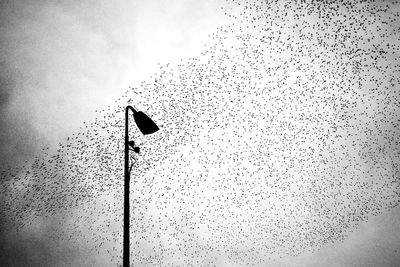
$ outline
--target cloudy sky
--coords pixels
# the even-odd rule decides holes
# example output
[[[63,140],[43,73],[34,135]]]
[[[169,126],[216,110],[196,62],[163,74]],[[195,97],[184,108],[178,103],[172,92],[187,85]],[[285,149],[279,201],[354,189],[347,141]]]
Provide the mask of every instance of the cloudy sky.
[[[133,159],[135,165],[132,185],[131,235],[132,265],[140,266],[394,266],[399,260],[399,144],[400,80],[399,49],[400,5],[394,1],[338,1],[334,3],[307,1],[206,1],[179,0],[165,1],[17,1],[0,1],[0,65],[0,157],[1,179],[0,262],[8,266],[115,266],[121,263],[122,249],[123,110],[127,103],[146,112],[160,127],[160,132],[146,138],[131,128],[131,136],[141,147],[141,153]]]

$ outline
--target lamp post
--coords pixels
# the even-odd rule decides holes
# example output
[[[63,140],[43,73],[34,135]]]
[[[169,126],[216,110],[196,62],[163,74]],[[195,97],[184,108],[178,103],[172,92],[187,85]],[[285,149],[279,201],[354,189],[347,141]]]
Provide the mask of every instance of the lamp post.
[[[137,126],[143,135],[151,134],[159,130],[158,126],[144,113],[140,111],[137,111],[132,107],[128,105],[125,110],[125,148],[124,183],[124,215],[123,238],[123,267],[129,267],[130,265],[130,225],[129,226],[130,220],[130,199],[129,195],[130,189],[130,173],[132,166],[132,164],[129,168],[129,154],[130,146],[132,147],[134,152],[139,153],[139,148],[134,146],[134,142],[129,140],[129,110],[133,110],[133,116]]]

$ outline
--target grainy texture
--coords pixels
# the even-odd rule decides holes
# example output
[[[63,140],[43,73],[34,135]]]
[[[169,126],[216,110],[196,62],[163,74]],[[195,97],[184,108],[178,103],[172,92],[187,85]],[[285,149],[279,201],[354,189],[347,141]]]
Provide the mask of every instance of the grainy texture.
[[[1,192],[2,235],[6,252],[0,260],[18,266],[29,262],[36,266],[89,265],[94,263],[115,266],[121,263],[122,250],[123,148],[124,107],[128,104],[146,112],[160,127],[160,132],[144,137],[132,126],[130,135],[141,148],[141,153],[132,157],[134,164],[131,188],[131,258],[133,266],[260,266],[277,264],[280,260],[319,250],[328,244],[339,244],[362,223],[397,206],[399,202],[400,123],[399,4],[394,2],[360,1],[227,1],[223,10],[233,23],[216,28],[200,54],[176,63],[160,64],[157,70],[137,86],[128,89],[108,107],[98,110],[94,120],[61,142],[54,153],[46,148],[26,164],[6,169],[2,173]],[[391,266],[390,258],[381,266]]]

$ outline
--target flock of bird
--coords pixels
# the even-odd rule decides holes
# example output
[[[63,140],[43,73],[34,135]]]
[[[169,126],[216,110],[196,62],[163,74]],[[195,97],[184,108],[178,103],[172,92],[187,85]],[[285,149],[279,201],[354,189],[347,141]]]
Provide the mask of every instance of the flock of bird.
[[[358,1],[250,1],[228,0],[224,9],[233,24],[217,28],[200,54],[176,64],[159,65],[159,69],[136,88],[129,88],[113,105],[98,111],[97,119],[63,141],[54,154],[47,147],[34,160],[16,169],[6,169],[1,174],[1,208],[15,231],[29,231],[47,221],[57,224],[48,236],[79,244],[104,257],[111,267],[122,263],[124,108],[129,104],[149,115],[160,126],[160,132],[143,137],[132,122],[130,131],[131,139],[141,147],[141,153],[132,155],[134,164],[131,176],[131,262],[133,266],[217,266],[225,261],[251,266],[317,249],[326,244],[340,242],[361,222],[397,206],[399,202],[400,167],[399,118],[400,110],[399,79],[400,75],[398,31],[399,13],[390,2]]]

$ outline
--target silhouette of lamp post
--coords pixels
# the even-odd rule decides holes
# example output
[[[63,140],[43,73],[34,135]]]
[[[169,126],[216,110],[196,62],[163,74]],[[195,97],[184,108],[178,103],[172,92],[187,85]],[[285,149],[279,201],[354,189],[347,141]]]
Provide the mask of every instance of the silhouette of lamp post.
[[[151,134],[159,130],[158,126],[144,113],[140,111],[137,111],[132,107],[128,105],[125,111],[125,154],[124,177],[124,215],[123,238],[123,267],[130,267],[130,237],[129,239],[130,231],[129,233],[130,226],[130,201],[129,193],[130,183],[130,174],[133,164],[129,168],[129,150],[131,150],[138,154],[140,150],[139,147],[135,147],[134,141],[129,141],[129,130],[128,126],[129,118],[129,110],[133,110],[133,116],[137,126],[143,135]]]

